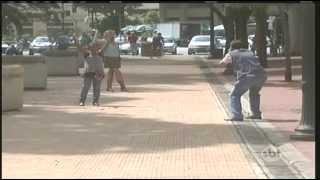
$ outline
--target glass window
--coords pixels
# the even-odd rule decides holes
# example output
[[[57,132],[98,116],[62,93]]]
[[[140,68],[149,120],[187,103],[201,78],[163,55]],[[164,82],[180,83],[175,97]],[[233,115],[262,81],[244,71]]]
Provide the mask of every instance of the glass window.
[[[167,43],[173,43],[174,42],[173,39],[164,39],[164,42]]]
[[[49,41],[48,37],[42,37],[41,38],[37,38],[36,37],[35,42],[48,42]]]
[[[210,41],[210,37],[208,36],[203,36],[201,37],[197,37],[193,40],[195,41],[200,42],[206,42]]]

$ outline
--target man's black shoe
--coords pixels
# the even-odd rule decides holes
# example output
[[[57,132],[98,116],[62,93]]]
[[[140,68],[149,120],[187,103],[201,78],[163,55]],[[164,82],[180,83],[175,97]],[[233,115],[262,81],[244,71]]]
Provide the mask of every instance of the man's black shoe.
[[[260,119],[261,120],[262,119],[261,115],[252,115],[245,118],[248,119]]]
[[[237,118],[227,118],[223,120],[227,121],[243,121],[243,119]]]

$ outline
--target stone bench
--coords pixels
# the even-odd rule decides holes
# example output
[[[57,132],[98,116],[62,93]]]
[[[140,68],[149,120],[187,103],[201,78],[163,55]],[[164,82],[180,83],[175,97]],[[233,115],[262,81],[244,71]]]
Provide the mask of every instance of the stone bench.
[[[66,50],[53,50],[43,54],[45,57],[46,62],[48,70],[48,76],[74,76],[79,74],[78,72],[80,61],[79,63],[78,56],[78,52],[75,50],[70,51]]]
[[[13,64],[18,64],[23,66],[24,70],[24,88],[27,89],[46,89],[47,85],[47,67],[46,62],[43,56],[2,56],[2,64],[8,65]]]
[[[23,103],[24,75],[24,68],[20,65],[2,65],[2,111],[17,110],[21,109],[23,107]]]

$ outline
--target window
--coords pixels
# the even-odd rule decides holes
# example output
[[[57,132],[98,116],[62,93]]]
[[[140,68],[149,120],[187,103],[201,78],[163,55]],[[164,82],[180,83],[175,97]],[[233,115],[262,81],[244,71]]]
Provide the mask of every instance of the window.
[[[172,39],[164,39],[164,42],[167,43],[174,43],[174,40]]]
[[[196,37],[194,40],[194,41],[201,42],[206,42],[210,41],[210,36],[204,36],[200,37]]]

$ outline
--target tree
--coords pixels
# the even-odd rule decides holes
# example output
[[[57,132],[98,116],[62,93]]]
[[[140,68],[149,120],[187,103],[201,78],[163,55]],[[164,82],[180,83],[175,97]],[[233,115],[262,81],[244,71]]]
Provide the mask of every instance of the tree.
[[[247,46],[247,23],[250,16],[252,12],[252,9],[243,5],[244,4],[238,4],[234,3],[232,4],[225,4],[223,8],[225,12],[223,12],[218,9],[214,5],[213,10],[218,16],[221,20],[223,24],[225,29],[226,43],[226,54],[230,46],[230,42],[235,39],[237,39],[242,40]]]
[[[97,28],[99,32],[103,32],[110,29],[118,31],[119,27],[119,19],[118,19],[119,17],[115,15],[111,15],[109,16],[105,16],[102,20],[97,22],[96,28]]]
[[[48,20],[51,14],[55,12],[50,10],[50,9],[54,9],[59,8],[58,4],[56,3],[19,3],[11,2],[9,3],[2,3],[2,17],[5,17],[5,21],[2,21],[2,30],[5,30],[9,23],[13,23],[16,27],[18,34],[20,34],[22,30],[22,24],[31,20],[29,19],[35,16],[32,11],[38,11],[38,15],[37,13],[36,16],[44,20]],[[7,33],[6,31],[2,31],[3,33]]]
[[[156,11],[149,11],[145,14],[144,19],[144,23],[147,24],[156,24],[160,22],[160,20],[159,13]]]
[[[247,46],[248,46],[247,33],[247,23],[250,16],[252,12],[252,9],[241,4],[238,4],[235,3],[231,4],[225,4],[224,7],[224,13],[223,13],[218,9],[215,7],[213,7],[213,10],[218,16],[221,20],[224,26],[225,30],[226,43],[225,50],[225,54],[228,53],[229,47],[230,49],[230,44],[232,40],[237,39],[241,40]],[[232,67],[231,65],[227,65],[226,70],[225,68],[224,74],[232,74]]]
[[[240,7],[235,9],[237,16],[235,18],[235,29],[236,27],[235,36],[236,36],[235,39],[238,39],[242,41],[243,44],[244,42],[245,47],[248,47],[248,41],[247,26],[248,20],[252,12],[252,9],[248,7]]]
[[[135,8],[136,7],[141,5],[141,3],[124,3],[118,2],[116,3],[80,3],[76,4],[76,6],[82,8],[95,13],[100,13],[104,15],[108,18],[110,18],[116,21],[116,24],[113,24],[112,27],[117,32],[119,32],[122,27],[126,24],[125,13],[131,13]],[[103,28],[101,23],[100,25],[98,25],[100,29],[105,29],[106,27]],[[105,25],[108,21],[110,20],[105,20],[104,23]]]

